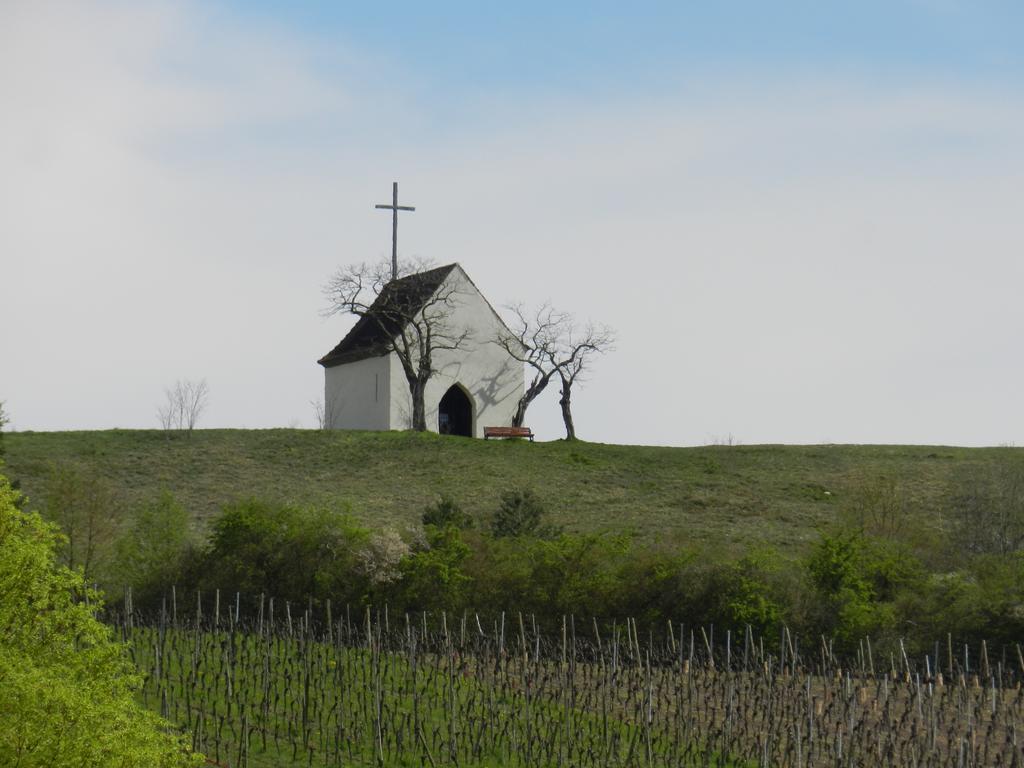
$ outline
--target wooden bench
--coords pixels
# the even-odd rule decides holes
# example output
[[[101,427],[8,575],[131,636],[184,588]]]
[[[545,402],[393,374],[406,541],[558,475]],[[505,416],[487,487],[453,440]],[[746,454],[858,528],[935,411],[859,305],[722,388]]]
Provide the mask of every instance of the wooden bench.
[[[534,435],[529,427],[488,427],[484,426],[484,436],[485,440],[492,437],[497,438],[527,438],[532,442],[534,439]]]

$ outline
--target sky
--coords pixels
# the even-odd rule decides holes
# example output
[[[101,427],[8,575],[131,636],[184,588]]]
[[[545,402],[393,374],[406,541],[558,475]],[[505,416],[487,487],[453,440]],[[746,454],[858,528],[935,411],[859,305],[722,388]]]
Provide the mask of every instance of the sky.
[[[544,302],[617,330],[616,350],[597,361],[573,402],[581,439],[634,444],[889,443],[996,445],[1024,443],[1024,301],[1024,47],[1019,44],[1024,5],[1016,2],[929,0],[509,3],[124,2],[0,0],[0,400],[18,430],[155,428],[165,389],[179,379],[207,379],[211,397],[200,427],[313,427],[324,374],[316,361],[342,338],[352,321],[324,315],[323,285],[340,266],[390,257],[390,216],[372,206],[389,201],[392,180],[415,211],[400,221],[400,255],[461,264],[494,306]],[[542,440],[562,436],[556,391],[534,402],[526,419]]]

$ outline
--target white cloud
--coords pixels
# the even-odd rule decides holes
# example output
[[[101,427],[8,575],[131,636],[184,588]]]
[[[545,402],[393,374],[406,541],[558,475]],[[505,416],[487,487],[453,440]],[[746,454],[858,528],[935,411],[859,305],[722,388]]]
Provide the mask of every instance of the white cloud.
[[[693,443],[730,432],[745,442],[822,440],[990,443],[1024,439],[1014,400],[1024,367],[1013,352],[1024,312],[1018,302],[1021,239],[1015,202],[1024,171],[1021,94],[949,86],[868,88],[854,81],[687,83],[656,101],[638,96],[600,105],[563,102],[495,104],[451,117],[451,131],[421,138],[382,126],[419,125],[430,106],[417,93],[394,90],[381,99],[357,83],[366,65],[340,53],[328,70],[301,37],[208,14],[200,5],[10,6],[0,31],[0,138],[1,192],[5,354],[0,389],[19,428],[153,426],[162,387],[181,376],[207,376],[212,388],[209,426],[277,426],[312,418],[307,404],[322,386],[317,359],[345,329],[319,317],[321,284],[335,264],[387,254],[390,223],[371,206],[385,198],[395,177],[417,211],[401,222],[401,245],[438,261],[460,260],[493,302],[546,299],[619,328],[621,341],[576,399],[582,436],[617,442]],[[545,438],[560,434],[554,397],[535,405],[530,420]]]

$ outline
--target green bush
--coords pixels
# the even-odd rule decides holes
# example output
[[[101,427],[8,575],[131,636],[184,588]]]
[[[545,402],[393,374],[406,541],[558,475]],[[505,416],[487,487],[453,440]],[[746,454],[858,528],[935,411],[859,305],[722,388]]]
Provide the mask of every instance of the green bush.
[[[473,527],[473,518],[460,507],[450,496],[442,495],[436,502],[426,507],[421,517],[422,522],[424,526],[433,526],[439,528],[451,526],[461,529],[467,529]]]
[[[512,489],[502,493],[499,506],[492,519],[491,533],[494,538],[551,535],[555,533],[554,529],[541,525],[546,512],[542,503],[530,489]]]
[[[774,552],[762,550],[748,554],[736,561],[726,564],[718,570],[716,610],[720,623],[732,628],[741,629],[748,626],[757,634],[775,638],[785,618],[785,603],[777,582],[784,567]]]
[[[618,573],[624,556],[629,550],[628,537],[595,534],[585,535],[563,535],[556,538],[536,540],[525,554],[530,565],[529,598],[534,610],[557,622],[561,616],[573,614],[580,616],[602,616],[618,603],[621,584]]]
[[[944,647],[947,634],[958,640],[985,637],[990,640],[994,639],[987,630],[983,607],[986,602],[981,583],[972,573],[963,570],[944,573],[929,574],[920,589],[902,594],[896,611],[915,629],[907,637],[908,653],[933,653],[933,643],[941,640]]]
[[[401,567],[403,576],[397,603],[402,609],[414,611],[456,610],[469,606],[469,593],[470,579],[464,571],[464,564],[470,553],[470,548],[465,541],[460,530],[452,524],[441,528],[431,527],[428,531],[426,546],[422,547],[403,560]]]
[[[133,699],[139,685],[123,647],[112,639],[111,631],[95,619],[99,596],[85,588],[82,575],[56,563],[56,552],[60,538],[55,527],[42,521],[38,515],[24,513],[15,508],[15,495],[5,477],[0,477],[0,700],[0,765],[80,768],[199,765],[202,760],[187,753],[182,739],[169,733],[169,725],[143,709]]]
[[[186,509],[176,501],[170,491],[164,490],[156,497],[129,512],[127,529],[116,543],[117,564],[111,578],[119,586],[132,586],[134,595],[134,603],[137,607],[152,606],[163,592],[173,585],[183,586],[189,564],[195,554],[189,523],[190,516]]]
[[[834,637],[837,641],[839,650],[853,651],[866,636],[877,640],[902,636],[908,628],[900,619],[897,609],[903,591],[919,588],[925,576],[919,560],[898,542],[872,538],[859,533],[841,533],[824,537],[808,561],[808,574],[819,601],[819,607],[812,632]]]
[[[330,510],[306,508],[249,500],[226,506],[212,523],[209,546],[203,557],[201,585],[208,589],[240,592],[254,598],[262,593],[294,601],[303,601],[309,598],[358,603],[368,595],[369,583],[359,552],[368,546],[370,531],[356,525],[346,516]]]
[[[849,510],[837,531],[823,535],[804,558],[784,558],[770,549],[739,551],[666,540],[651,544],[624,534],[561,534],[545,525],[545,508],[534,493],[523,489],[506,491],[487,531],[471,530],[471,516],[445,495],[422,511],[423,527],[402,532],[389,528],[365,529],[338,512],[248,500],[228,506],[212,521],[207,545],[199,550],[189,545],[186,514],[168,493],[135,511],[118,548],[120,569],[136,589],[136,606],[159,597],[173,582],[188,590],[239,592],[253,604],[260,594],[298,603],[330,600],[336,605],[389,607],[394,610],[533,614],[542,625],[560,626],[563,614],[607,622],[630,618],[661,633],[668,622],[717,627],[738,637],[747,626],[774,644],[784,624],[798,638],[832,640],[838,653],[855,651],[866,636],[879,652],[903,639],[906,649],[926,652],[949,633],[966,641],[1017,642],[1024,634],[1024,556],[1015,553],[948,556],[936,542],[938,533],[921,534],[923,518],[896,483],[879,481],[863,494],[849,494]]]
[[[969,625],[960,630],[960,635],[970,639],[984,638],[993,643],[1015,644],[1020,642],[1024,634],[1024,553],[1018,552],[1005,557],[992,555],[975,558],[971,564],[972,579],[976,586],[973,608],[977,617],[977,624],[973,627]]]

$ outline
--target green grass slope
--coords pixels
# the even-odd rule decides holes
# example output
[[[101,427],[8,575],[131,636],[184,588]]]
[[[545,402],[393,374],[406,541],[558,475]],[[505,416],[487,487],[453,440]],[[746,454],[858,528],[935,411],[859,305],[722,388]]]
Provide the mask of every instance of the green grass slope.
[[[336,508],[371,526],[416,523],[423,507],[445,492],[481,518],[491,514],[503,489],[531,487],[551,511],[553,521],[572,531],[632,530],[647,540],[716,542],[726,546],[765,544],[792,551],[814,539],[820,527],[830,524],[859,488],[882,477],[894,477],[911,500],[928,509],[942,510],[953,474],[972,465],[990,464],[1022,450],[905,446],[712,446],[684,448],[553,442],[488,441],[412,433],[327,432],[278,429],[270,430],[202,430],[187,438],[157,431],[27,432],[6,434],[7,469],[30,498],[42,501],[53,465],[73,465],[105,479],[126,506],[167,487],[191,510],[200,525],[228,501],[249,497]]]

